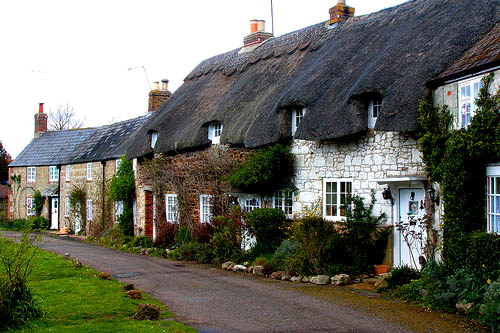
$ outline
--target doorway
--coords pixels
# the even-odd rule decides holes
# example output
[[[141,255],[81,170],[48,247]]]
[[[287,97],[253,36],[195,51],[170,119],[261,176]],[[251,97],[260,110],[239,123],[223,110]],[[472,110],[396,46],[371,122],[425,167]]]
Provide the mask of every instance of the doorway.
[[[58,214],[59,208],[59,200],[57,197],[53,197],[52,199],[51,197],[51,211],[50,218],[51,222],[50,225],[50,229],[57,230],[58,230],[59,223],[59,212]]]

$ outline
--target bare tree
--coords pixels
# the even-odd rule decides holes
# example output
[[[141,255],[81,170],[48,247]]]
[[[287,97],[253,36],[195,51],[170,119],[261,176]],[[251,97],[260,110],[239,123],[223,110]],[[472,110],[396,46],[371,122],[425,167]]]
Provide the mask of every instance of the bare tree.
[[[74,110],[73,107],[68,104],[65,106],[61,105],[57,106],[56,112],[49,111],[48,115],[49,117],[49,122],[48,127],[49,131],[53,131],[66,130],[76,128],[80,128],[84,125],[84,120],[78,119]]]

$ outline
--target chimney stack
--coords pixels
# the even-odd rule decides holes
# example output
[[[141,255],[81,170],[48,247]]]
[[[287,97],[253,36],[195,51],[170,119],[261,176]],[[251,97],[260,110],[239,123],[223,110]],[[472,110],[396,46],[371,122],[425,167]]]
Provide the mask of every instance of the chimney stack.
[[[270,38],[274,35],[268,32],[265,32],[265,20],[250,20],[250,35],[244,37],[244,47],[246,48],[251,46],[255,46],[261,43]]]
[[[352,7],[345,5],[345,0],[338,0],[338,4],[333,7],[329,9],[330,19],[330,20],[327,25],[331,25],[346,21],[350,18],[354,16],[355,9]]]
[[[152,112],[156,111],[160,108],[162,104],[168,100],[171,95],[171,93],[168,89],[168,84],[169,80],[164,79],[163,81],[162,79],[162,84],[161,89],[158,81],[154,82],[154,88],[149,94],[148,112]]]
[[[48,119],[48,115],[43,112],[43,104],[45,103],[39,103],[39,108],[38,113],[34,114],[35,124],[34,138],[39,138],[41,134],[47,132]]]

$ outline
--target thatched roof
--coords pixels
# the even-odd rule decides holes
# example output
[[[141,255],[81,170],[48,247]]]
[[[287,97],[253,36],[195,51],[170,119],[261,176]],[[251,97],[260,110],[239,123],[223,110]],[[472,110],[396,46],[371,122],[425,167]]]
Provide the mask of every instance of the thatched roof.
[[[458,58],[499,21],[500,0],[415,0],[373,14],[352,18],[332,29],[328,29],[322,23],[266,41],[253,51],[239,54],[239,48],[203,61],[187,76],[184,83],[171,97],[167,103],[134,134],[127,152],[128,157],[142,156],[153,151],[149,146],[149,132],[156,131],[160,134],[154,151],[164,153],[200,147],[210,144],[207,135],[207,123],[214,121],[224,122],[221,143],[256,147],[272,143],[290,136],[289,118],[283,110],[295,105],[307,106],[307,113],[295,135],[298,139],[315,140],[336,139],[360,133],[367,129],[366,103],[370,94],[379,93],[383,98],[383,108],[375,126],[375,130],[411,132],[415,130],[418,103],[427,96],[426,82],[434,78]]]

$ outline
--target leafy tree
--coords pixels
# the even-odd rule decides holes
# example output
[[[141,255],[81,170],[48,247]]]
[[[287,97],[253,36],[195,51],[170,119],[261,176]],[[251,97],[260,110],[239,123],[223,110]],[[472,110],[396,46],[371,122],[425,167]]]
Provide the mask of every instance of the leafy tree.
[[[121,159],[120,167],[111,180],[110,189],[110,199],[114,201],[123,201],[123,213],[118,218],[118,223],[119,227],[125,235],[129,235],[133,236],[133,201],[135,197],[135,180],[134,173],[132,169],[132,163],[123,156]]]
[[[289,147],[278,144],[259,151],[251,155],[246,162],[241,165],[233,172],[229,178],[229,183],[234,187],[246,193],[256,193],[264,196],[268,196],[272,195],[274,191],[289,188],[294,188],[292,180],[294,176],[294,156],[290,151]]]
[[[48,116],[49,117],[48,128],[51,131],[55,131],[66,130],[76,128],[80,128],[84,125],[84,120],[78,119],[74,110],[73,107],[68,104],[66,106],[58,105],[55,112],[49,111]]]
[[[40,216],[44,206],[45,202],[45,197],[41,195],[40,191],[36,190],[34,194],[34,203],[35,213],[37,217]]]
[[[9,180],[8,179],[8,165],[11,161],[11,157],[4,148],[1,141],[0,142],[0,182]]]

